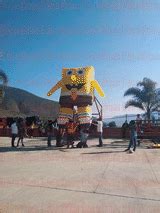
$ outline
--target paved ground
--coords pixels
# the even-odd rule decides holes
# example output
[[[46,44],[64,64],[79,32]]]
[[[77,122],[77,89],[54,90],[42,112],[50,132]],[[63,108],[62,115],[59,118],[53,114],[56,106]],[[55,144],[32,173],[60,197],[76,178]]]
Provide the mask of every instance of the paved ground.
[[[156,213],[160,212],[160,149],[147,149],[145,143],[133,154],[128,154],[122,151],[126,148],[127,143],[120,140],[104,140],[105,146],[101,148],[96,147],[97,140],[89,140],[90,149],[68,149],[62,148],[58,149],[54,147],[50,149],[46,148],[46,141],[39,139],[34,139],[26,140],[25,147],[16,149],[8,148],[10,145],[10,138],[0,138],[0,212],[22,213],[25,212],[56,212],[60,213],[81,212],[91,213],[98,212],[115,212],[130,213],[147,212]]]

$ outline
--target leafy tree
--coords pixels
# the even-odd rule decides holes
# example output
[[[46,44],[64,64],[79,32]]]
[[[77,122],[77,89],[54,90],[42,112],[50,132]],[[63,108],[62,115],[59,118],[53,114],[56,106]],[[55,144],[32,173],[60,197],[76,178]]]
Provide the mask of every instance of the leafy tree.
[[[125,108],[127,108],[131,106],[136,107],[144,111],[145,111],[148,120],[150,120],[151,116],[151,112],[156,110],[158,109],[160,105],[160,101],[158,93],[156,89],[156,82],[155,82],[148,78],[144,78],[143,81],[138,82],[136,87],[129,88],[124,94],[124,96],[132,96],[134,97],[125,104]]]
[[[8,83],[8,78],[6,74],[3,70],[0,70],[0,81],[2,81],[2,84],[5,85]]]
[[[104,128],[108,127],[108,126],[107,122],[103,122],[103,126]]]
[[[1,101],[0,99],[1,102],[4,96],[4,87],[6,86],[8,82],[8,78],[6,74],[3,70],[0,70],[0,97]]]
[[[116,125],[115,121],[112,121],[108,123],[108,126],[111,127],[116,127]]]

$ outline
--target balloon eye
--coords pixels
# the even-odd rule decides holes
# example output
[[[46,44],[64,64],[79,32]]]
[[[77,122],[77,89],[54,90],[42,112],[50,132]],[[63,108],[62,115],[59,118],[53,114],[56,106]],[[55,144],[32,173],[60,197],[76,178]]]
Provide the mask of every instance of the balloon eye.
[[[78,72],[78,75],[83,75],[84,73],[84,71],[82,70],[78,70],[77,74]]]
[[[68,70],[70,71],[67,71],[67,75],[70,75],[68,76],[72,75],[72,70]]]

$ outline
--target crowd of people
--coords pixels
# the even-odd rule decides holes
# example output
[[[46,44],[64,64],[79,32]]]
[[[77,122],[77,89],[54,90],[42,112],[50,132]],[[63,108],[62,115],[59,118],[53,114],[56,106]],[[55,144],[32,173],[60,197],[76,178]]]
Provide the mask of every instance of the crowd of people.
[[[88,146],[87,141],[93,125],[96,126],[97,132],[99,139],[99,143],[100,144],[96,145],[100,147],[103,146],[102,136],[103,130],[103,123],[101,118],[100,118],[96,121],[92,121],[91,125],[79,125],[79,122],[78,122],[73,119],[68,119],[70,120],[66,123],[65,127],[61,128],[56,127],[56,146],[59,147],[64,146],[62,145],[67,145],[67,148],[75,148],[74,142],[75,144],[75,139],[78,139],[79,141],[76,146],[78,148],[87,148]],[[47,132],[48,140],[48,146],[51,146],[52,132],[55,131],[51,122],[48,122]],[[66,142],[65,140],[66,138]]]
[[[73,117],[73,119],[68,119],[70,120],[66,123],[65,127],[62,128],[57,125],[57,121],[48,120],[48,122],[43,125],[43,130],[45,131],[47,138],[47,146],[51,148],[51,143],[53,138],[56,138],[56,146],[59,147],[66,145],[68,149],[69,148],[75,148],[75,144],[75,140],[79,140],[78,144],[76,146],[78,148],[87,148],[88,146],[87,141],[91,130],[91,126],[96,126],[97,132],[99,139],[99,144],[96,146],[102,147],[103,145],[102,136],[103,130],[103,126],[102,117],[97,120],[92,122],[91,125],[86,126],[80,126],[78,122],[76,122]],[[21,144],[23,146],[24,146],[24,142],[23,141],[24,137],[28,137],[28,135],[26,125],[26,120],[25,120],[21,118],[17,119],[13,119],[11,125],[10,124],[11,130],[11,146],[13,147],[17,147]],[[37,126],[39,127],[37,128],[41,128],[41,123],[43,122],[39,122]],[[36,124],[33,123],[30,127],[30,131],[33,130],[32,126]],[[17,138],[17,142],[15,145],[16,137]],[[30,138],[31,136],[33,134],[30,134]]]
[[[103,124],[102,119],[100,116],[99,119],[95,120],[92,121],[91,125],[87,126],[83,126],[79,125],[80,124],[73,119],[68,119],[70,120],[66,123],[65,127],[61,128],[57,125],[57,120],[53,121],[49,120],[45,125],[45,130],[47,137],[47,146],[51,148],[51,143],[53,138],[56,138],[56,146],[58,147],[65,146],[65,144],[67,148],[87,148],[88,146],[87,141],[90,134],[92,128],[96,127],[97,133],[98,139],[99,137],[99,142],[96,146],[101,147],[103,146]],[[128,146],[126,150],[123,151],[129,151],[127,152],[132,153],[136,151],[136,148],[137,144],[140,145],[140,141],[139,136],[141,135],[142,131],[142,119],[140,115],[138,113],[136,120],[132,120],[129,124],[126,120],[122,127],[122,135],[124,139],[126,137],[126,133],[129,129],[130,133],[130,138]],[[13,120],[12,124],[11,125],[11,146],[13,147],[17,147],[21,144],[24,148],[24,144],[23,140],[26,135],[27,135],[25,122],[22,118],[17,120]],[[75,147],[75,142],[76,140],[80,140],[79,141]],[[15,142],[16,138],[18,139],[16,145]]]

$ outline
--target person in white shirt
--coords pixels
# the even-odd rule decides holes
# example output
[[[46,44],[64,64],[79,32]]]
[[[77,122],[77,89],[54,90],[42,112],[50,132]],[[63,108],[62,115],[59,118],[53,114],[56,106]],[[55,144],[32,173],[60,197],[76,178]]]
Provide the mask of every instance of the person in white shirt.
[[[99,139],[99,145],[97,146],[102,147],[103,145],[102,137],[103,129],[103,123],[101,118],[98,118],[100,119],[96,122],[98,122],[97,126],[97,130]]]
[[[96,146],[101,147],[103,146],[102,136],[103,134],[103,126],[102,117],[98,117],[100,118],[98,119],[96,124],[92,123],[92,124],[97,126],[97,130],[99,139],[99,145]]]
[[[12,133],[11,145],[12,147],[16,147],[14,144],[14,142],[18,134],[18,128],[16,122],[17,121],[13,121],[12,125],[11,126],[11,135]]]

